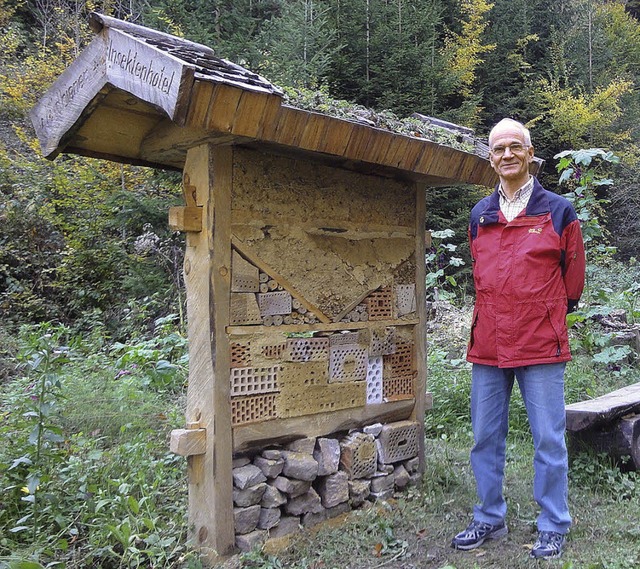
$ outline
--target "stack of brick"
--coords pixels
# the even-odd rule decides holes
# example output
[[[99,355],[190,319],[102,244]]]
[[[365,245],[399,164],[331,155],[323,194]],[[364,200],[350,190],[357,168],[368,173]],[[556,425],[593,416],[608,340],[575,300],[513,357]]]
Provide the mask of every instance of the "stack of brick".
[[[236,544],[239,549],[247,551],[269,538],[281,537],[312,526],[362,506],[365,502],[390,499],[394,493],[419,480],[418,433],[417,422],[404,421],[386,425],[373,425],[340,437],[305,438],[294,441],[285,447],[265,449],[252,456],[235,457],[233,472],[234,490],[233,495]]]

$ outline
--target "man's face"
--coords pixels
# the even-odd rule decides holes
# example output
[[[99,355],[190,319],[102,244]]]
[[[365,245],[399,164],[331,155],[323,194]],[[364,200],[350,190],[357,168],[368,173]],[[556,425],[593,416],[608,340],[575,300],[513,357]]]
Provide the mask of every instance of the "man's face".
[[[490,163],[502,181],[503,180],[517,182],[521,180],[523,184],[528,180],[529,172],[529,166],[534,156],[534,151],[533,146],[527,146],[523,133],[514,125],[505,125],[494,132],[491,144]]]

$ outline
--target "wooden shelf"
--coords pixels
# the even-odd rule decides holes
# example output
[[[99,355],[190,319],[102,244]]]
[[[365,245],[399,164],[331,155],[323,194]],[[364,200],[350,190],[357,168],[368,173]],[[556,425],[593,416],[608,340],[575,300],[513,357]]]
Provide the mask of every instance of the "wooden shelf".
[[[358,322],[340,322],[327,324],[319,322],[312,324],[271,326],[257,325],[227,326],[226,331],[228,335],[233,336],[250,335],[258,333],[265,333],[269,331],[275,331],[289,333],[318,332],[328,332],[344,330],[358,330],[374,326],[377,327],[400,326],[414,326],[420,323],[418,319],[397,319],[395,320],[382,320]]]

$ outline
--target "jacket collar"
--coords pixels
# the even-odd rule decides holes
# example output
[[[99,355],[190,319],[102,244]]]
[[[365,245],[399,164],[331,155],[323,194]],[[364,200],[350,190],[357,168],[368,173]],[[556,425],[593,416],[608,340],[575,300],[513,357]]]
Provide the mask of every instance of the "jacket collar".
[[[545,214],[550,212],[550,205],[544,189],[535,176],[534,178],[532,194],[527,205],[525,215],[528,216],[536,216]],[[481,213],[479,219],[479,225],[486,225],[499,222],[500,206],[498,185],[490,196],[487,202],[486,207]]]

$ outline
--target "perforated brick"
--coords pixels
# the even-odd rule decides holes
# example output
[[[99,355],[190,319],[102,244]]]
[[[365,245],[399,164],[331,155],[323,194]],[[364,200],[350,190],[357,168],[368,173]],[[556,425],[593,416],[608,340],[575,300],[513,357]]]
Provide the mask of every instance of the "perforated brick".
[[[231,403],[232,424],[235,425],[257,422],[276,418],[276,393],[268,393],[244,397],[232,398]]]
[[[338,345],[330,348],[329,363],[329,383],[340,382],[362,381],[366,380],[368,360],[368,354],[367,349],[356,345]]]
[[[234,293],[232,292],[230,296],[230,323],[233,325],[245,325],[262,324],[262,320],[255,293]]]
[[[384,371],[385,377],[412,376],[415,369],[414,360],[414,344],[407,342],[397,342],[394,354],[384,355]]]
[[[375,328],[371,330],[369,350],[369,356],[377,356],[393,354],[396,350],[396,328],[392,327],[387,327],[385,328]]]
[[[378,454],[375,438],[371,435],[357,432],[349,435],[340,442],[341,452],[340,463],[341,469],[348,473],[350,479],[356,479],[368,477],[374,475],[377,469],[377,464]]]
[[[350,383],[326,385],[312,385],[299,389],[290,389],[282,390],[278,395],[276,401],[277,416],[283,418],[310,415],[359,407],[364,407],[366,399],[366,386],[364,382]]]
[[[232,254],[231,292],[259,292],[259,269],[243,258],[235,249]]]
[[[283,291],[273,291],[275,292],[259,293],[258,296],[258,302],[261,316],[287,315],[292,312],[292,298],[289,292]]]
[[[385,425],[377,439],[378,458],[382,464],[390,464],[412,458],[418,455],[419,446],[418,443],[418,433],[419,435],[418,423],[410,421],[402,421]]]
[[[283,344],[270,345],[266,345],[262,347],[262,354],[265,358],[274,359],[280,359],[286,348],[286,344],[282,343]]]
[[[367,376],[367,404],[378,404],[383,402],[383,363],[381,355],[376,357],[369,357],[368,361]]]
[[[340,333],[332,334],[329,339],[330,346],[347,345],[355,345],[359,344],[359,332],[342,332]]]
[[[382,392],[383,400],[390,401],[410,399],[414,397],[414,380],[413,375],[409,375],[405,376],[384,377],[382,383]]]
[[[393,296],[391,287],[385,287],[369,294],[366,298],[364,302],[367,306],[368,318],[371,321],[393,319],[394,314],[393,305]]]
[[[273,366],[260,368],[252,367],[231,368],[231,396],[237,396],[273,392],[278,390],[277,377],[280,366]]]
[[[250,353],[250,343],[231,342],[231,367],[244,367],[249,366],[251,362]]]
[[[283,356],[283,360],[294,362],[323,361],[328,359],[329,351],[329,339],[325,337],[319,337],[315,338],[292,338],[287,340],[286,350]]]
[[[396,285],[396,298],[398,314],[399,316],[403,316],[412,313],[416,311],[416,303],[415,284],[408,284],[404,285]]]

